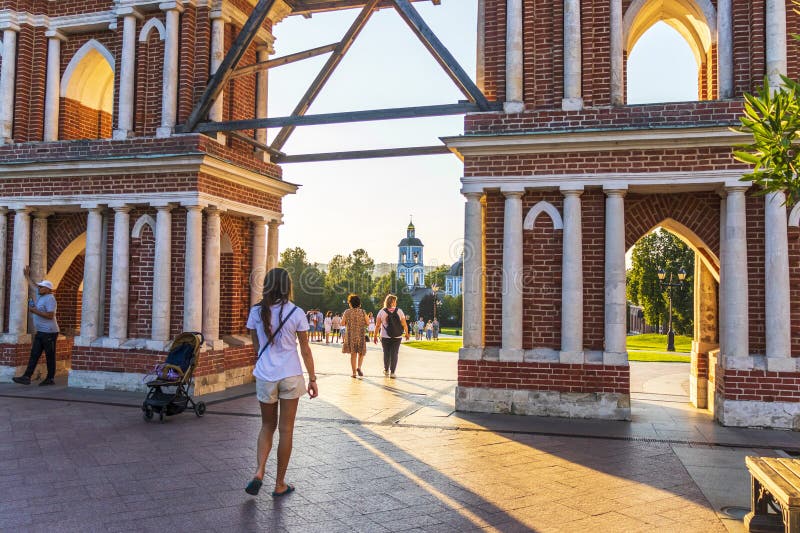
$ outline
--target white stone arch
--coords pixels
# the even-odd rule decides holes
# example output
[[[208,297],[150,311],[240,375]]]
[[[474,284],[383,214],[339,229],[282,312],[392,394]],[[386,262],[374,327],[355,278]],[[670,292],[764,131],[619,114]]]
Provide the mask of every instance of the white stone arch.
[[[132,238],[139,239],[141,238],[143,230],[145,226],[149,226],[152,233],[155,235],[155,231],[156,223],[152,216],[146,214],[139,217],[134,225],[133,229],[131,234]]]
[[[163,41],[165,40],[166,30],[164,25],[159,18],[150,18],[143,26],[139,35],[139,43],[145,43],[149,40],[150,34],[153,30],[157,31],[159,35],[159,40]]]
[[[550,218],[552,222],[554,230],[563,230],[563,220],[557,208],[549,202],[544,201],[540,201],[530,209],[524,220],[523,229],[530,230],[534,228],[537,219],[542,213],[546,213]]]
[[[53,283],[55,288],[57,288],[67,271],[75,260],[75,258],[85,252],[86,246],[86,231],[74,239],[70,244],[66,246],[47,273],[45,278]]]
[[[113,93],[115,65],[114,57],[108,49],[95,39],[91,39],[82,46],[71,59],[62,77],[61,84],[61,96],[79,102],[84,106],[111,114],[113,113]]]
[[[717,31],[716,25],[717,15],[716,10],[710,0],[633,0],[624,16],[623,25],[624,36],[623,41],[625,49],[629,55],[638,41],[656,22],[662,21],[676,30],[689,44],[696,58],[698,67],[702,64],[704,57],[711,51],[712,45],[716,39]]]
[[[788,222],[789,226],[800,227],[800,202],[794,206],[789,215]]]

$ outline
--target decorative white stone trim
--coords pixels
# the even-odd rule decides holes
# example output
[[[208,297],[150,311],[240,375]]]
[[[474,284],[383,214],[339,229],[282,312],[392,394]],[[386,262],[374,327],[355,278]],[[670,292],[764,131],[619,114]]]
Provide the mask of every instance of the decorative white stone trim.
[[[62,97],[67,96],[67,91],[73,75],[76,71],[87,54],[94,50],[102,55],[108,63],[112,71],[115,72],[115,58],[108,49],[95,39],[91,39],[84,44],[75,54],[70,61],[62,76],[60,91]]]
[[[486,189],[497,190],[512,187],[522,187],[528,189],[558,189],[563,183],[584,187],[596,187],[601,186],[607,189],[627,188],[632,192],[655,193],[669,193],[716,190],[721,187],[735,184],[749,187],[750,183],[738,181],[743,171],[735,170],[723,171],[639,173],[553,174],[505,176],[475,176],[463,177],[461,193],[484,193]]]
[[[156,30],[159,35],[159,40],[164,41],[166,36],[166,28],[159,18],[150,18],[143,26],[139,35],[139,43],[146,43],[149,38],[151,31]]]
[[[790,226],[800,227],[800,202],[794,206],[789,215],[788,224]]]
[[[445,137],[439,138],[449,149],[462,156],[509,154],[558,153],[570,153],[582,151],[649,149],[670,149],[715,146],[731,147],[745,142],[748,137],[724,127],[713,126],[699,128],[695,127],[624,130],[614,129],[594,131],[578,131],[529,133],[506,135],[478,135]]]
[[[523,226],[524,230],[532,230],[534,227],[537,219],[542,213],[546,213],[551,219],[554,230],[563,230],[563,220],[557,208],[550,203],[545,201],[540,201],[530,209],[524,221]]]
[[[715,400],[715,416],[724,426],[773,428],[778,429],[800,430],[800,402],[770,402],[746,401],[725,399],[718,393]]]
[[[140,239],[144,228],[147,224],[150,228],[151,232],[155,235],[155,221],[152,216],[146,214],[141,216],[140,216],[134,225],[131,235],[131,237],[136,239]]]
[[[717,33],[717,12],[710,0],[695,0],[694,4],[699,8],[700,13],[687,13],[687,15],[702,15],[705,20],[698,20],[698,22],[704,22],[708,28],[710,40],[715,40]],[[625,49],[630,52],[630,33],[636,19],[644,7],[651,3],[650,0],[634,0],[625,13],[623,21],[623,30]],[[700,36],[696,34],[691,36],[697,41],[703,41]],[[710,48],[711,42],[703,43],[706,48]],[[674,28],[685,37],[688,37],[677,28]],[[668,22],[670,26],[675,27],[675,23]]]

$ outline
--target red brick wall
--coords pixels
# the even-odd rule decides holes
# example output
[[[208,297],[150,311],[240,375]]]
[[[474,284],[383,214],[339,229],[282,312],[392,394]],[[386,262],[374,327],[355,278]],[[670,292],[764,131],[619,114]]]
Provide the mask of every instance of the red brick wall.
[[[527,363],[492,361],[483,360],[479,361],[458,360],[458,382],[460,387],[478,387],[500,389],[555,391],[569,393],[582,393],[593,392],[629,394],[629,367],[581,364]]]
[[[171,256],[172,260],[171,269],[171,301],[170,324],[170,334],[173,338],[183,331],[184,290],[185,272],[185,255],[186,249],[184,244],[186,237],[186,209],[182,208],[172,209],[172,237]]]
[[[484,92],[490,100],[505,101],[505,80],[506,4],[506,0],[485,0],[485,25]],[[553,32],[553,27],[548,30]]]
[[[83,280],[84,260],[85,256],[82,254],[76,257],[57,286],[55,294],[57,301],[57,320],[61,333],[65,335],[70,336],[79,334],[81,321],[82,293],[79,289]]]
[[[53,267],[56,261],[63,251],[77,238],[86,231],[87,219],[87,213],[57,213],[48,217],[48,254],[47,265],[48,271]]]
[[[153,270],[154,264],[155,238],[152,228],[147,224],[143,229],[140,238],[132,238],[130,244],[130,278],[128,336],[132,338],[151,338],[152,295]],[[130,212],[131,225],[135,223],[143,214],[149,214],[155,218],[155,209],[137,209]]]
[[[561,341],[561,297],[562,249],[563,231],[553,229],[553,221],[544,213],[538,217],[534,229],[523,231],[523,262],[524,266],[523,289],[523,349],[544,348],[560,349]],[[552,204],[561,212],[563,202],[561,193],[533,191],[526,193],[523,199],[523,216],[541,200]]]
[[[61,126],[59,138],[63,140],[94,139],[110,138],[112,133],[111,115],[105,112],[85,106],[77,101],[66,98],[61,98],[60,122]]]
[[[790,271],[791,318],[792,332],[791,336],[792,342],[792,355],[795,357],[800,357],[800,228],[794,227],[789,227],[789,249]]]
[[[22,25],[17,38],[17,64],[15,86],[15,113],[13,129],[13,139],[18,142],[38,141],[43,138],[43,130],[44,110],[47,43],[43,28],[36,28],[26,25]]]
[[[27,365],[29,358],[32,344],[0,344],[0,365],[7,366],[22,366]],[[71,358],[73,347],[73,338],[62,338],[57,341],[56,348],[56,361],[65,361]],[[46,359],[43,353],[38,363],[41,363]]]
[[[503,237],[504,211],[504,198],[502,194],[493,191],[486,194],[486,201],[484,227],[485,278],[484,287],[484,309],[485,323],[484,328],[485,346],[492,347],[500,347],[502,338],[502,323]]]
[[[158,30],[152,29],[146,43],[139,43],[137,38],[137,66],[135,108],[135,135],[140,136],[154,136],[161,123],[162,91],[164,51],[164,42],[160,38]],[[141,27],[152,18],[157,18],[163,22],[163,16],[151,17],[141,21],[136,31],[141,31]]]
[[[765,271],[765,258],[764,237],[765,233],[764,218],[764,197],[749,193],[746,200],[748,283],[749,298],[748,302],[749,316],[749,350],[751,354],[766,354]]]
[[[589,350],[604,350],[605,258],[605,194],[600,190],[590,189],[585,191],[581,197],[582,211],[582,224],[584,287],[584,349]]]
[[[725,399],[745,401],[781,402],[800,402],[800,373],[783,373],[769,372],[762,370],[724,370],[724,381],[717,378],[717,391],[725,395]],[[718,378],[723,370],[717,367],[717,374]]]
[[[231,241],[232,253],[221,253],[221,276],[220,335],[226,335],[245,334],[247,317],[249,310],[249,273],[251,266],[251,246],[252,238],[251,225],[247,220],[222,214],[220,218],[222,231]]]

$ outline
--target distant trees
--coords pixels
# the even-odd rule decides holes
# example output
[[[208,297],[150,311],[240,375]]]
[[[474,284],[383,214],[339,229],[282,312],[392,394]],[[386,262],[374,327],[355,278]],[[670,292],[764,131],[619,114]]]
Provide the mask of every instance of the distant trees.
[[[441,265],[435,269],[427,274],[425,278],[427,288],[428,287],[433,287],[431,286],[436,285],[443,290],[445,288],[446,278],[449,272],[451,267],[448,265]]]
[[[693,296],[694,252],[676,236],[664,230],[659,230],[640,239],[634,246],[632,253],[632,266],[627,275],[627,297],[632,303],[643,306],[645,319],[648,324],[661,326],[660,330],[665,333],[668,320],[668,288],[662,290],[658,276],[659,268],[666,272],[665,282],[669,282],[671,274],[673,284],[678,282],[678,272],[683,268],[686,272],[686,277],[682,287],[672,287],[673,315],[673,328],[677,333],[691,335],[693,331]]]

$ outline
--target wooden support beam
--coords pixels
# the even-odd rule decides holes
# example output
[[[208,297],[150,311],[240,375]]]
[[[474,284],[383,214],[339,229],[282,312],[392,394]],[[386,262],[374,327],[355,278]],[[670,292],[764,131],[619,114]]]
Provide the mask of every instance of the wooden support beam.
[[[408,0],[393,0],[396,9],[403,19],[467,98],[478,105],[481,110],[489,110],[489,103],[485,96],[460,65],[455,58],[438,38],[421,16]]]
[[[255,64],[235,70],[229,79],[234,79],[263,70],[266,70],[303,60],[327,53],[332,52],[337,47],[339,43],[331,44],[277,58]]]
[[[387,120],[440,116],[457,115],[481,111],[476,104],[465,103],[425,106],[331,113],[303,116],[294,115],[286,117],[280,117],[221,122],[206,122],[197,125],[195,131],[204,133],[284,127],[290,127],[333,124]]]
[[[341,41],[297,105],[292,114],[296,116],[302,116],[306,113],[349,49],[368,21],[374,10],[381,0],[369,0],[365,5]],[[280,131],[271,145],[274,150],[281,150],[294,130],[294,125],[286,125]]]
[[[224,89],[239,62],[256,36],[273,5],[276,0],[259,0],[235,40],[216,72],[212,75],[204,92],[185,124],[175,128],[177,132],[190,132],[195,131],[195,127],[203,118],[207,117],[210,110],[218,96]]]
[[[236,131],[232,131],[228,133],[231,137],[243,142],[257,149],[268,153],[274,158],[280,158],[286,155],[282,152],[278,152],[273,150],[268,146],[259,142],[252,138],[246,135]]]
[[[351,160],[383,158],[431,155],[453,154],[446,146],[426,146],[424,147],[413,147],[367,150],[324,153],[308,154],[281,156],[277,157],[276,162],[280,164],[316,162]]]

